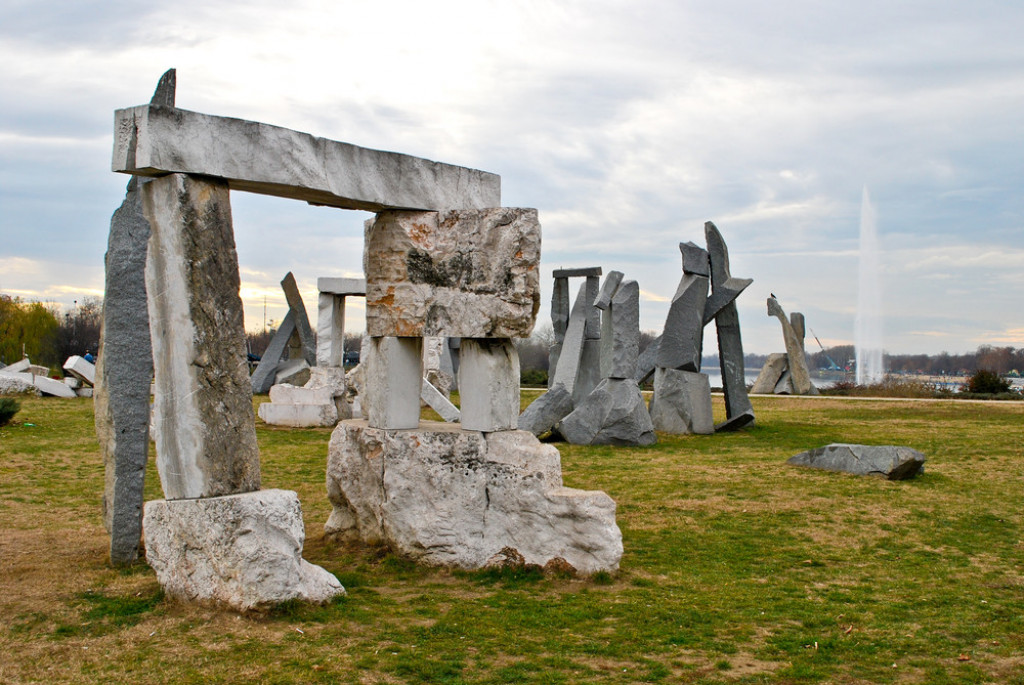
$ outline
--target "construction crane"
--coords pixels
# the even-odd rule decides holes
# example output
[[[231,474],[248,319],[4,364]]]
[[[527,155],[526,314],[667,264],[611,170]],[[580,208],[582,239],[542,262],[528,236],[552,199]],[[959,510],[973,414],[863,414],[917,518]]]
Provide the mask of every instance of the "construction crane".
[[[810,331],[822,352],[822,353],[828,361],[830,365],[829,370],[839,371],[843,370],[826,352],[818,337],[811,328]]]

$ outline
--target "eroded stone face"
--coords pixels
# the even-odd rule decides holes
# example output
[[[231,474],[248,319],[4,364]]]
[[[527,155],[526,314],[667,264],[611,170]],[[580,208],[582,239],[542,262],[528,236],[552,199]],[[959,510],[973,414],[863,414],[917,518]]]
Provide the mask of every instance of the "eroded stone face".
[[[366,329],[371,336],[448,336],[478,338],[526,337],[531,333],[540,304],[539,272],[540,248],[540,226],[535,209],[498,208],[477,210],[456,210],[441,212],[384,211],[366,225],[364,267],[367,277]]]
[[[205,603],[244,612],[263,609],[285,601],[298,600],[321,603],[346,592],[336,578],[325,570],[302,559],[304,530],[300,504],[296,492],[272,489],[229,496],[173,501],[159,500],[146,503],[144,521],[147,560],[167,594],[180,601]]]
[[[560,558],[581,574],[616,570],[622,553],[621,534],[615,522],[615,503],[606,493],[563,488],[559,453],[555,447],[543,444],[527,431],[480,432],[463,430],[456,424],[424,422],[414,430],[382,430],[369,427],[365,421],[342,421],[333,433],[329,449],[327,487],[334,509],[325,530],[332,537],[390,544],[396,551],[427,564],[479,569],[506,548],[518,551],[525,563],[543,565]]]

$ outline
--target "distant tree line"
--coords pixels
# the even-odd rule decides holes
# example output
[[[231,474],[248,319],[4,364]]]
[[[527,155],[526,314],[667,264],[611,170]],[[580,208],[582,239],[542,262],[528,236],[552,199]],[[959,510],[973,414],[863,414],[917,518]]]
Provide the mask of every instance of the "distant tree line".
[[[95,354],[98,350],[102,307],[102,301],[97,298],[86,298],[72,310],[62,314],[55,306],[25,301],[20,298],[0,294],[0,363],[9,364],[19,361],[26,356],[36,363],[46,366],[59,368],[70,355],[84,355],[87,350]]]

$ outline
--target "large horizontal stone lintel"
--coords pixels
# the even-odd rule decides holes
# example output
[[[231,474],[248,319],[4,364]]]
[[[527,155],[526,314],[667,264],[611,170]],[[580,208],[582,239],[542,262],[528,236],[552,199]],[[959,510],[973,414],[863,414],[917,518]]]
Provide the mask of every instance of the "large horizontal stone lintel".
[[[218,177],[227,181],[231,189],[301,200],[313,204],[377,212],[389,209],[441,210],[457,208],[481,209],[501,206],[499,175],[402,154],[365,148],[263,123],[204,114],[162,105],[144,105],[116,111],[112,171],[154,177],[175,173]]]
[[[602,275],[602,267],[598,266],[596,267],[568,268],[561,268],[553,271],[553,278],[588,277],[598,277]]]

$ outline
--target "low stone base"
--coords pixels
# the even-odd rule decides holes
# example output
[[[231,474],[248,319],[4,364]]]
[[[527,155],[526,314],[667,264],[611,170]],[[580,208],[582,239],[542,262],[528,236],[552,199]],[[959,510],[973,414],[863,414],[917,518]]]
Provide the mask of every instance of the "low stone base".
[[[272,489],[234,495],[197,499],[150,501],[145,506],[144,525],[147,560],[167,595],[180,601],[202,603],[244,612],[260,610],[290,600],[322,603],[346,592],[334,576],[322,568],[306,562],[301,556],[304,539],[304,529],[300,504],[296,492]]]
[[[427,564],[471,569],[485,567],[496,555],[518,553],[526,563],[544,566],[552,562],[565,569],[558,558],[582,574],[616,570],[623,551],[620,531],[615,522],[615,502],[604,492],[575,490],[562,486],[560,456],[555,447],[542,444],[528,431],[483,432],[462,430],[460,425],[423,421],[417,429],[391,430],[372,428],[364,420],[341,421],[332,436],[328,452],[327,489],[333,509],[325,531],[335,539],[387,544],[400,553]]]
[[[614,379],[608,378],[601,381],[595,389],[567,416],[558,425],[556,429],[568,442],[575,444],[608,444],[626,446],[654,444],[657,440],[652,422],[639,387],[632,379]]]
[[[709,380],[706,374],[658,367],[655,372],[654,390],[649,409],[654,428],[659,431],[674,434],[713,434],[715,430],[712,408]]]

